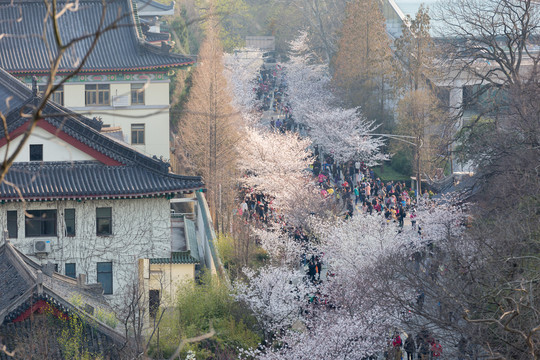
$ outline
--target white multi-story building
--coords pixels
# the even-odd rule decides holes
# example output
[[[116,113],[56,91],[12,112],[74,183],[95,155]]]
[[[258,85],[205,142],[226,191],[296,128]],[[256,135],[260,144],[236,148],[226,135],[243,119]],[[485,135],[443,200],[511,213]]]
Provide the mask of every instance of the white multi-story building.
[[[185,235],[186,231],[175,230],[171,217],[171,199],[180,194],[192,194],[203,189],[201,177],[182,176],[171,173],[167,163],[144,155],[126,144],[100,133],[101,123],[75,114],[49,101],[45,107],[35,129],[19,153],[0,186],[0,227],[6,230],[6,236],[14,246],[37,262],[43,264],[52,263],[58,272],[73,277],[83,273],[89,282],[101,282],[106,295],[123,295],[139,278],[139,259],[151,263],[168,263],[188,266],[182,273],[193,278],[195,265],[211,262],[207,236],[196,232],[208,232],[205,224],[188,223],[195,236]],[[32,120],[21,115],[28,106],[41,102],[36,87],[32,90],[0,68],[0,112],[5,116],[8,135],[4,129],[0,129],[0,156],[12,155]],[[199,204],[205,199],[198,195]]]
[[[135,3],[130,0],[112,0],[108,1],[80,0],[76,10],[68,10],[58,17],[58,28],[65,45],[73,39],[89,38],[78,41],[68,47],[61,61],[53,83],[57,84],[68,76],[83,62],[82,67],[58,89],[51,99],[57,103],[85,116],[101,118],[104,127],[120,127],[125,141],[141,152],[164,159],[170,159],[169,98],[170,72],[191,65],[195,62],[194,57],[170,53],[170,46],[166,40],[158,46],[150,44],[140,25]],[[55,55],[57,47],[54,38],[52,20],[47,15],[46,2],[10,1],[0,0],[0,34],[5,35],[0,38],[0,67],[30,86],[36,76],[40,92],[44,91],[49,80],[51,65],[51,55]],[[96,47],[90,51],[94,33],[112,24],[118,25],[106,31],[97,39]],[[99,25],[104,12],[103,25]],[[42,37],[44,31],[51,36]]]

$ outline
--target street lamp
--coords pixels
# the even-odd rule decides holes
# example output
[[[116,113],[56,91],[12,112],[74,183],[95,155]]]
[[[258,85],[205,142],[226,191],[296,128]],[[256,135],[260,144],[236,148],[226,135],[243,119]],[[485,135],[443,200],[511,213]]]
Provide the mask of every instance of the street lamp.
[[[417,157],[416,193],[417,201],[418,205],[420,201],[421,192],[420,194],[421,188],[420,165],[420,148],[422,147],[423,143],[422,139],[413,136],[390,134],[377,134],[371,133],[365,135],[374,136],[379,136],[400,141],[412,145],[416,147]],[[418,143],[413,142],[405,139],[410,139],[417,140]]]

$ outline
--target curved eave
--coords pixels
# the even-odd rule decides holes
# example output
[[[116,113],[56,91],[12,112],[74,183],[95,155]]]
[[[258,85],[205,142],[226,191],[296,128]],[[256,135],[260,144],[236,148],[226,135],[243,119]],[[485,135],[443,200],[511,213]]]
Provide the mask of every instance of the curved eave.
[[[77,195],[55,196],[32,196],[12,197],[6,197],[0,198],[0,203],[25,201],[26,202],[56,201],[73,200],[107,200],[130,199],[139,199],[169,196],[173,196],[180,193],[185,194],[192,193],[202,189],[198,186],[197,188],[193,188],[175,191],[154,192],[148,193],[125,194],[103,195]]]
[[[190,62],[186,62],[173,64],[157,65],[150,66],[129,68],[125,68],[83,69],[77,72],[79,74],[109,72],[139,71],[158,70],[162,69],[165,70],[172,68],[178,68],[190,66],[196,64],[195,60]],[[42,74],[45,75],[50,73],[50,69],[20,69],[16,70],[9,70],[8,72],[12,74],[27,74],[38,75]],[[64,69],[60,69],[56,72],[60,75],[65,74],[71,73],[75,70]]]

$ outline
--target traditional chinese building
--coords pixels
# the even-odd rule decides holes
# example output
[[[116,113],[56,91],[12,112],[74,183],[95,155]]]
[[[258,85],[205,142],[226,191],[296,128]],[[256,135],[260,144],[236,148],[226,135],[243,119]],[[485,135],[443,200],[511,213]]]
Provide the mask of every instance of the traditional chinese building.
[[[212,245],[213,237],[207,207],[201,192],[203,185],[200,177],[181,176],[170,172],[168,163],[148,157],[113,137],[100,132],[102,123],[83,117],[49,101],[45,106],[28,141],[21,149],[0,187],[0,221],[8,239],[24,253],[38,263],[53,263],[59,273],[73,277],[84,274],[89,282],[100,282],[103,286],[104,294],[111,300],[126,293],[140,275],[146,291],[153,287],[164,288],[155,282],[149,283],[149,272],[170,272],[166,275],[169,287],[173,287],[179,276],[194,279],[198,267],[213,268],[216,258]],[[0,69],[0,109],[6,120],[8,137],[4,129],[0,130],[0,157],[13,154],[31,123],[31,118],[26,116],[41,100],[36,88],[32,89]],[[179,195],[193,199],[192,213],[171,215],[171,201]],[[170,264],[160,269],[159,264]],[[138,267],[147,263],[146,269]]]
[[[66,50],[58,66],[58,75],[52,80],[56,84],[73,74],[51,97],[58,104],[91,118],[96,117],[103,119],[103,127],[120,127],[125,141],[143,153],[170,159],[169,130],[169,75],[172,71],[194,64],[194,57],[170,53],[170,45],[155,39],[147,39],[141,28],[135,3],[130,0],[82,0],[58,17],[58,34]],[[33,76],[37,77],[39,91],[45,91],[52,65],[51,60],[58,53],[53,21],[47,14],[46,3],[42,1],[10,0],[0,0],[0,34],[5,35],[0,37],[0,67],[30,86]]]

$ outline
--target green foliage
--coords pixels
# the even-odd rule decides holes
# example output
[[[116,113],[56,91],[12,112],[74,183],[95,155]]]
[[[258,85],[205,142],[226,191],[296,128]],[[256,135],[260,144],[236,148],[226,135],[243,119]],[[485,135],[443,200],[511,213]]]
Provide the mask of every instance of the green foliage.
[[[103,309],[96,306],[93,316],[101,322],[106,324],[113,329],[117,327],[118,321],[114,313]],[[83,300],[82,295],[78,294],[74,294],[69,298],[69,302],[80,309],[84,309],[83,308],[85,304]]]
[[[260,336],[254,329],[257,323],[248,310],[233,299],[229,287],[215,276],[207,273],[202,273],[199,285],[193,281],[186,281],[178,287],[175,308],[166,310],[170,312],[164,316],[160,327],[159,344],[155,341],[151,345],[150,354],[154,357],[167,357],[171,356],[182,339],[195,337],[210,331],[210,320],[217,335],[200,343],[192,343],[184,348],[180,358],[185,358],[189,350],[193,351],[198,359],[211,359],[230,358],[231,354],[235,354],[238,348],[256,347],[262,341]],[[227,237],[222,237],[222,245]]]
[[[248,34],[249,30],[247,26],[250,23],[251,15],[248,10],[248,6],[244,0],[214,0],[212,2],[214,14],[219,18],[219,23],[221,27],[220,36],[221,43],[225,52],[231,52],[236,48],[244,47],[245,43],[244,38]],[[197,0],[197,6],[202,9],[205,9],[202,12],[203,16],[207,16],[209,7],[208,5],[209,1],[207,0]]]
[[[217,242],[217,248],[224,266],[225,268],[229,269],[236,266],[237,262],[236,260],[235,241],[230,235],[221,234],[218,235]]]
[[[413,172],[413,165],[412,167],[413,156],[410,149],[402,149],[396,152],[392,158],[390,166],[397,172],[410,177]]]
[[[62,323],[62,329],[60,335],[57,340],[62,350],[63,358],[69,360],[82,360],[101,359],[102,357],[91,353],[86,349],[84,348],[85,342],[85,325],[84,321],[74,314],[66,319],[59,319]]]
[[[252,263],[252,267],[258,267],[262,266],[267,263],[268,259],[269,261],[269,256],[267,252],[262,248],[261,247],[257,247],[254,252],[253,260]]]
[[[401,173],[398,172],[391,167],[389,166],[377,166],[379,167],[374,167],[373,170],[376,176],[380,178],[383,182],[390,181],[409,181],[410,177]]]
[[[194,54],[197,52],[200,45],[199,42],[195,36],[193,31],[191,31],[187,23],[188,19],[187,12],[185,6],[182,6],[179,16],[171,16],[166,18],[166,22],[170,28],[170,29],[173,34],[173,40],[175,41],[175,45],[173,49],[174,52],[182,54]]]
[[[171,114],[170,118],[171,122],[171,126],[174,130],[177,127],[179,119],[181,118],[182,112],[188,100],[190,91],[192,85],[193,73],[190,68],[184,70],[176,69],[175,74],[170,77],[171,81],[171,86],[169,87],[171,103]]]
[[[98,307],[98,308],[95,309],[94,315],[97,319],[103,323],[107,324],[110,327],[114,329],[117,326],[118,322],[116,317],[114,313],[106,311]]]

